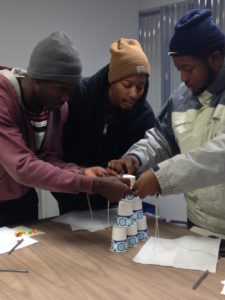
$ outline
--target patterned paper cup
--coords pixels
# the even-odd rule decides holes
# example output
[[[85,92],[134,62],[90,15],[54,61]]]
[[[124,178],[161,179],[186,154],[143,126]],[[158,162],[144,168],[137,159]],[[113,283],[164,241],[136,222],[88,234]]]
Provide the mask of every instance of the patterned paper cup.
[[[144,217],[141,219],[137,219],[137,223],[138,237],[139,241],[144,241],[148,238],[147,223],[146,216],[142,216]]]
[[[138,245],[138,241],[137,228],[137,224],[136,221],[133,225],[126,228],[127,234],[127,241],[128,247],[134,247]]]
[[[139,197],[135,197],[133,200],[133,212],[134,218],[135,220],[139,220],[143,218],[143,213],[142,202],[140,198]]]
[[[114,225],[112,229],[112,234],[111,245],[110,250],[114,252],[125,252],[127,249],[127,238],[126,229],[127,228],[123,227],[117,225]]]
[[[121,200],[118,205],[118,209],[117,224],[121,226],[125,227],[133,225],[134,221],[133,212],[133,206],[131,202],[125,200]]]

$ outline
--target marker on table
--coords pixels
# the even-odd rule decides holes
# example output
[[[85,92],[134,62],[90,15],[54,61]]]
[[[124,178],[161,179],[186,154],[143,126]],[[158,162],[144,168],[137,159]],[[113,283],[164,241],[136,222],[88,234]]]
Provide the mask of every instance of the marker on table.
[[[200,277],[197,281],[193,286],[192,289],[197,289],[197,288],[207,276],[208,276],[209,272],[207,269]]]
[[[23,273],[27,273],[30,272],[26,269],[0,269],[0,272],[14,272]]]
[[[8,255],[12,254],[12,252],[25,240],[23,239],[22,239],[18,242],[17,243],[8,253]]]

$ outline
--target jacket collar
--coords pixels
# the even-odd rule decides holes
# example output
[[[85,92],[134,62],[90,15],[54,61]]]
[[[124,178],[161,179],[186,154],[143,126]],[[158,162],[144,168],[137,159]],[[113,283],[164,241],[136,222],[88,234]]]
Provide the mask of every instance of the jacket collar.
[[[25,70],[20,68],[14,68],[10,70],[8,69],[4,69],[0,70],[0,75],[4,76],[5,78],[9,80],[14,89],[15,90],[18,97],[21,105],[23,106],[22,102],[20,86],[18,82],[17,77],[23,77],[27,74]]]
[[[225,89],[225,60],[224,58],[223,64],[219,71],[216,75],[214,79],[208,87],[207,90],[210,93],[214,95],[219,93],[221,90]]]

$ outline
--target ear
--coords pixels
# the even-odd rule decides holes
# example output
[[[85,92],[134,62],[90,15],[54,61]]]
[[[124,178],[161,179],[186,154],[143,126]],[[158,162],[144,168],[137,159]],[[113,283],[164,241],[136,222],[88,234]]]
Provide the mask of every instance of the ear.
[[[217,72],[221,68],[223,61],[224,58],[223,57],[221,53],[219,53],[221,52],[217,50],[213,52],[208,56],[208,58],[207,59],[210,66],[213,70]]]

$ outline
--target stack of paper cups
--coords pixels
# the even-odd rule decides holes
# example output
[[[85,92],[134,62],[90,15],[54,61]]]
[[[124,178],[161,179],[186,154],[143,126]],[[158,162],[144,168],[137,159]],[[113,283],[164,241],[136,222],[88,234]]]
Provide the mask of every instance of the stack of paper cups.
[[[135,197],[132,201],[133,207],[133,215],[135,220],[141,219],[143,218],[143,214],[142,201],[139,197]]]
[[[128,247],[134,247],[138,245],[138,241],[137,228],[137,224],[135,221],[134,225],[130,226],[129,226],[126,228],[127,232],[127,241]]]
[[[147,226],[147,222],[145,214],[142,219],[137,219],[137,223],[138,237],[139,241],[145,241],[148,237]]]
[[[124,227],[130,226],[134,224],[133,210],[133,206],[131,202],[123,200],[121,200],[118,205],[118,209],[117,224]]]
[[[110,250],[114,252],[125,252],[127,249],[127,238],[126,229],[127,228],[123,227],[117,225],[114,225],[112,229],[112,234],[111,245]]]

